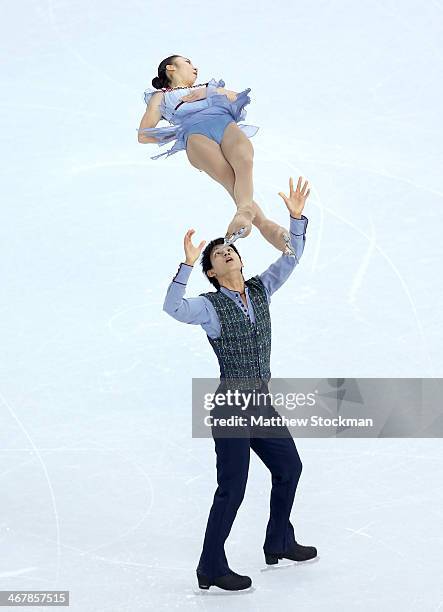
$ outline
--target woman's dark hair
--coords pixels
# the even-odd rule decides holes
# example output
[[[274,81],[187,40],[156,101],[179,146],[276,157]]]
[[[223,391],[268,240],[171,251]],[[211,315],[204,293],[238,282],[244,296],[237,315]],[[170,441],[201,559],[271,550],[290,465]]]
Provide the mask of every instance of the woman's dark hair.
[[[152,86],[157,89],[165,88],[170,86],[170,82],[167,76],[166,70],[166,66],[174,62],[175,58],[182,57],[179,55],[172,55],[162,60],[158,67],[158,76],[152,79]]]
[[[203,273],[212,285],[218,290],[220,289],[220,285],[218,281],[215,277],[209,277],[206,272],[213,267],[210,258],[211,252],[214,247],[218,245],[224,244],[224,238],[220,237],[215,239],[208,243],[203,252],[201,258],[201,264]],[[241,259],[240,253],[239,253],[234,244],[230,244],[231,248],[235,251],[240,258]]]

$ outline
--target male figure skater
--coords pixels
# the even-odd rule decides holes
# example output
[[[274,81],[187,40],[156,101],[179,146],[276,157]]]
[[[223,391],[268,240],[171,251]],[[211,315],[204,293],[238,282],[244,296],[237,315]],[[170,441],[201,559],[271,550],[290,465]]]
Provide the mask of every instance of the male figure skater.
[[[261,274],[245,281],[242,274],[243,262],[235,246],[224,242],[223,237],[212,240],[205,248],[201,261],[203,272],[217,290],[201,294],[197,297],[184,298],[187,280],[203,248],[205,240],[195,247],[192,243],[193,229],[188,230],[184,238],[185,258],[168,288],[163,308],[169,315],[182,322],[202,325],[219,361],[221,381],[235,379],[256,380],[261,383],[252,387],[266,393],[270,377],[271,324],[269,306],[271,296],[288,279],[303,253],[308,219],[301,214],[310,191],[306,180],[302,188],[302,177],[299,177],[296,191],[291,177],[289,183],[290,191],[289,198],[280,192],[290,213],[290,236],[295,255],[283,254]],[[271,472],[272,484],[270,503],[270,515],[263,548],[267,565],[277,563],[280,558],[303,561],[317,557],[317,549],[312,546],[302,546],[296,542],[293,527],[289,519],[302,465],[293,439],[286,427],[285,437],[217,437],[213,434],[217,459],[216,465],[218,485],[208,519],[202,552],[197,569],[199,588],[206,589],[213,585],[226,590],[239,590],[249,588],[252,583],[250,577],[237,574],[229,568],[223,548],[244,495],[249,468],[250,448],[254,450]]]

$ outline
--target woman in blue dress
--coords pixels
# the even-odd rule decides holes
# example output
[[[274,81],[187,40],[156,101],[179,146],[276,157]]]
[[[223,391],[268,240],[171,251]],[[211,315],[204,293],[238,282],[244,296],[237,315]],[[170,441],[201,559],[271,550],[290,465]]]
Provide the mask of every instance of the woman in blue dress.
[[[156,159],[174,154],[180,150],[185,150],[191,165],[207,174],[226,188],[237,206],[237,211],[228,227],[225,238],[225,243],[232,243],[239,237],[247,237],[254,224],[271,244],[286,254],[295,255],[290,243],[290,238],[287,230],[268,218],[253,199],[253,158],[254,152],[250,139],[258,130],[258,126],[237,123],[246,117],[245,106],[250,103],[250,87],[238,93],[225,89],[225,81],[213,79],[205,83],[195,84],[198,72],[189,59],[179,55],[171,55],[158,65],[158,76],[152,79],[153,88],[147,88],[143,94],[147,107],[140,124],[138,136],[139,143],[157,143],[160,147],[174,140],[175,144],[167,151],[151,158]],[[172,125],[159,128],[155,127],[162,118]]]

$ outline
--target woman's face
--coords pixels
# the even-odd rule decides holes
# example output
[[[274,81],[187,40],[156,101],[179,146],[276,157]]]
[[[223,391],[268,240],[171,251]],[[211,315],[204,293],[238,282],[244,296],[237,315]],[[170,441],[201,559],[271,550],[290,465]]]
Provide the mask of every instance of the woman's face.
[[[190,59],[186,58],[180,56],[175,59],[175,70],[173,71],[174,77],[176,81],[184,82],[193,84],[197,78],[197,69],[192,63]]]

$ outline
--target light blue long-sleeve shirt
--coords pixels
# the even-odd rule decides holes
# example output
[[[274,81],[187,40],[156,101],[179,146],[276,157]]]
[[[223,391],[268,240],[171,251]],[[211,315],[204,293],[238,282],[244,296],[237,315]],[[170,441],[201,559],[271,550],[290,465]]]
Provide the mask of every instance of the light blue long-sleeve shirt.
[[[184,298],[187,282],[194,266],[181,262],[178,270],[168,288],[163,306],[163,310],[178,321],[190,324],[200,324],[209,337],[216,338],[221,335],[221,327],[217,313],[212,303],[204,296]],[[268,303],[270,303],[272,294],[287,280],[299,261],[304,249],[306,237],[306,228],[309,220],[302,214],[300,219],[290,216],[290,231],[291,243],[296,253],[295,257],[283,254],[259,276],[265,287]],[[239,292],[221,286],[220,290],[233,300],[249,319],[255,325],[255,317],[249,294],[248,288],[245,284],[245,290],[247,306],[243,303]]]

